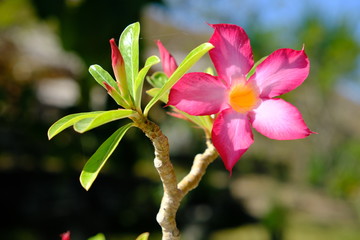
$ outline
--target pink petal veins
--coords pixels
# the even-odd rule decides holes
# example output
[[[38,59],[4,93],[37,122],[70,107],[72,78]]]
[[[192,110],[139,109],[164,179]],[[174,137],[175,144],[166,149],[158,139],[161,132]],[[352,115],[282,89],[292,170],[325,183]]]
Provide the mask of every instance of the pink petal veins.
[[[168,76],[166,77],[170,77],[172,74],[177,68],[178,67],[175,59],[174,58],[163,45],[159,39],[157,42],[158,49],[159,49],[162,66],[164,73]]]
[[[204,73],[188,73],[183,76],[173,87],[170,92],[168,105],[172,105],[181,110],[191,115],[208,115],[215,114],[219,112],[223,109],[227,107],[227,90],[224,84],[218,78],[208,74]]]
[[[265,136],[272,139],[281,140],[288,140],[299,139],[304,138],[313,133],[307,126],[304,121],[301,114],[296,107],[285,101],[281,99],[268,99],[262,101],[258,108],[254,109],[249,115],[253,126],[256,130]]]
[[[290,49],[279,49],[274,52],[265,59],[262,63],[257,66],[255,74],[250,79],[255,81],[258,87],[260,92],[260,96],[264,98],[270,98],[281,95],[290,91],[296,88],[303,83],[303,82],[307,77],[309,73],[310,65],[309,60],[306,55],[304,50],[299,51]]]
[[[210,50],[209,54],[219,76],[224,80],[230,85],[233,79],[241,78],[246,75],[254,64],[252,51],[249,38],[244,30],[240,27],[235,25],[227,24],[213,24],[215,25],[209,25],[215,29],[214,33],[209,41],[216,48]]]
[[[226,109],[219,114],[215,120],[212,131],[212,140],[215,147],[219,153],[224,163],[227,170],[231,173],[232,169],[236,163],[240,158],[247,150],[253,142],[253,135],[251,129],[249,120],[247,115],[241,114],[231,109]]]

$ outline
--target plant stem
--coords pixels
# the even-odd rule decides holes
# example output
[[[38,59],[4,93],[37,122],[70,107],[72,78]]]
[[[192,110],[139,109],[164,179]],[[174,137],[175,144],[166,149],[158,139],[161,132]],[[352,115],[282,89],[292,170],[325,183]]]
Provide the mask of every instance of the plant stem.
[[[180,240],[180,232],[176,225],[176,214],[180,205],[181,201],[188,192],[197,187],[209,164],[217,158],[218,154],[210,140],[207,141],[207,148],[204,153],[196,155],[190,172],[178,184],[174,168],[170,160],[169,153],[169,146],[168,139],[162,132],[158,125],[140,115],[132,118],[136,127],[140,128],[152,142],[155,150],[155,154],[154,165],[159,175],[163,185],[164,192],[159,211],[156,218],[162,229],[163,237],[162,235],[162,240]]]
[[[178,189],[180,189],[184,197],[189,191],[190,191],[196,188],[204,175],[209,164],[210,164],[218,157],[218,153],[212,143],[210,139],[207,139],[206,143],[207,145],[207,149],[201,154],[197,154],[194,159],[193,164],[189,173],[180,181],[178,185]]]

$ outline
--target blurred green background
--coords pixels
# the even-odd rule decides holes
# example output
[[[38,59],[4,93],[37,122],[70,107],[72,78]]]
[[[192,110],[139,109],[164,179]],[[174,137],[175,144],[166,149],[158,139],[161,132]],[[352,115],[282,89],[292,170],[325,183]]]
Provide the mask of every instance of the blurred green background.
[[[66,130],[51,141],[47,140],[46,132],[50,125],[62,116],[72,113],[96,110],[113,109],[117,107],[86,71],[89,66],[96,63],[111,71],[109,38],[118,39],[121,32],[130,23],[140,21],[142,29],[140,39],[142,58],[157,53],[154,42],[159,38],[179,62],[192,48],[209,39],[211,30],[206,23],[233,23],[244,27],[251,39],[255,61],[282,47],[301,49],[304,44],[311,63],[311,74],[303,85],[283,97],[299,108],[309,127],[319,133],[303,140],[287,141],[274,141],[255,133],[255,143],[236,166],[230,178],[219,158],[210,167],[199,187],[186,198],[178,214],[178,223],[185,240],[221,240],[225,239],[268,240],[327,239],[355,240],[360,238],[360,110],[360,32],[359,1],[328,1],[242,0],[182,1],[118,0],[1,0],[0,5],[0,186],[1,190],[0,205],[3,222],[0,227],[0,238],[7,240],[38,240],[59,239],[59,234],[70,229],[73,240],[82,240],[101,232],[110,240],[133,239],[142,232],[149,231],[151,239],[160,239],[159,227],[155,220],[162,193],[162,188],[152,162],[153,156],[151,143],[136,129],[129,131],[88,193],[82,189],[78,180],[82,167],[97,148],[122,123],[114,122],[82,135]],[[171,144],[171,153],[179,179],[188,171],[194,156],[205,148],[201,131],[178,119],[172,119],[159,104],[151,113],[151,118],[161,125]],[[204,70],[210,63],[206,56],[193,70]]]

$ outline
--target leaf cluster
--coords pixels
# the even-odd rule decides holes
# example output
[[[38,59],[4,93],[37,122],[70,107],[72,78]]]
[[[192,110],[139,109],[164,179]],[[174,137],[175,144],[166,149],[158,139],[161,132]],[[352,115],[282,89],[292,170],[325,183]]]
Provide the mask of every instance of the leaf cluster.
[[[168,92],[175,83],[205,54],[214,47],[209,43],[203,43],[191,51],[185,58],[170,78],[163,78],[163,75],[159,73],[156,77],[152,77],[153,83],[157,88],[150,91],[152,98],[147,104],[143,111],[141,107],[144,80],[150,68],[161,61],[157,56],[150,56],[146,61],[144,66],[139,71],[139,46],[140,24],[137,22],[128,26],[122,33],[119,40],[119,49],[125,64],[126,79],[127,87],[126,91],[120,91],[119,82],[112,77],[111,74],[98,65],[93,65],[89,67],[89,71],[98,84],[105,88],[120,108],[106,111],[97,111],[71,114],[60,119],[51,126],[48,131],[48,138],[51,139],[58,134],[69,127],[73,126],[74,130],[79,133],[84,133],[107,123],[121,119],[127,118],[131,120],[142,118],[146,119],[149,112],[156,102],[160,100],[166,100]],[[104,165],[116,148],[127,131],[132,127],[136,126],[132,121],[119,128],[104,142],[90,158],[85,165],[81,173],[80,178],[81,185],[87,190],[90,188]],[[210,129],[210,123],[197,116],[199,124],[206,125]],[[194,122],[198,121],[194,118]]]

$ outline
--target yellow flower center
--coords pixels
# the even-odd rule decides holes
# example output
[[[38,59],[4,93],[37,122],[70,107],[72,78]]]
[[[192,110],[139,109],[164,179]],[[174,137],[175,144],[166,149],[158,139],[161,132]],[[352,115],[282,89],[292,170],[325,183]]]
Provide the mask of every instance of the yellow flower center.
[[[255,108],[258,104],[259,100],[259,96],[258,92],[256,88],[253,84],[246,82],[246,80],[241,80],[234,84],[231,88],[229,94],[229,103],[234,110],[241,113],[245,113]]]

